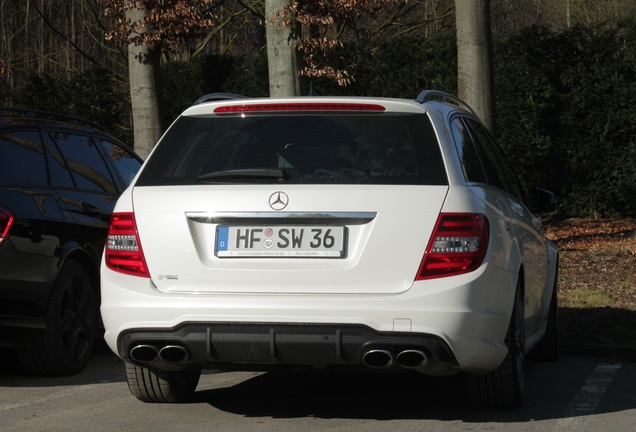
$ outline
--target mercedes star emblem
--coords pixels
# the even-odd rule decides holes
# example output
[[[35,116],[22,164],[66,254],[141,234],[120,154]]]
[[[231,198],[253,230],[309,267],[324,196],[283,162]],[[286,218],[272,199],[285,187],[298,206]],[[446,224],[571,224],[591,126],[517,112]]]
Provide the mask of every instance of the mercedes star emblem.
[[[272,209],[278,211],[283,210],[287,206],[289,202],[289,198],[287,194],[281,191],[277,191],[272,194],[269,198],[269,204]]]

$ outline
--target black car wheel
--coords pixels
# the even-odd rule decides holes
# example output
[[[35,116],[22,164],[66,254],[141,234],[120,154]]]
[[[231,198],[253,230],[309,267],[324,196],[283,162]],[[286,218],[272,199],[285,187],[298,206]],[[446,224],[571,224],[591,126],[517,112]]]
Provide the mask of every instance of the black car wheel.
[[[53,290],[46,319],[46,329],[33,346],[22,350],[22,364],[28,373],[39,375],[63,376],[76,374],[86,366],[91,354],[97,329],[97,318],[98,312],[95,291],[88,276],[80,264],[74,261],[70,261],[65,264],[60,273]]]
[[[192,398],[196,389],[201,373],[201,369],[189,369],[181,371],[167,371],[149,367],[142,367],[126,362],[126,372],[127,380],[130,392],[138,399],[143,402],[166,403],[176,403],[185,402]]]
[[[468,375],[468,391],[471,404],[478,407],[499,408],[511,408],[519,406],[522,402],[524,393],[526,360],[525,349],[525,335],[523,294],[520,284],[518,282],[513,310],[505,341],[508,348],[508,353],[500,366],[492,372],[485,375]]]

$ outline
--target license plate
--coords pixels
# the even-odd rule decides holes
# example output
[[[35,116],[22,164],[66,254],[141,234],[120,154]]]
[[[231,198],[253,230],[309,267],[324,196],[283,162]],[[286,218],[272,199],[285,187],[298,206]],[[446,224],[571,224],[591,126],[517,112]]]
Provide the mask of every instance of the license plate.
[[[343,226],[229,226],[221,225],[217,227],[215,247],[215,252],[218,257],[282,257],[315,258],[326,257],[340,258],[344,256],[344,236],[345,230]]]

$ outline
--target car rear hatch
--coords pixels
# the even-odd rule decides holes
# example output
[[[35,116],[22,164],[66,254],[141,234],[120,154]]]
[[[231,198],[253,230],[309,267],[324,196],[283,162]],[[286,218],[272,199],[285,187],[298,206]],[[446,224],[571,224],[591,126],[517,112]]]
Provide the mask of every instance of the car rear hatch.
[[[355,293],[395,293],[408,289],[413,283],[447,191],[445,186],[413,186],[396,188],[391,186],[290,186],[280,189],[261,185],[252,187],[215,186],[140,188],[134,189],[134,206],[140,241],[153,282],[161,291],[182,292]],[[288,204],[283,211],[273,211],[269,203],[283,195]]]
[[[205,104],[190,108],[173,124],[146,163],[133,189],[133,207],[140,241],[152,280],[161,291],[200,293],[204,292],[279,293],[393,293],[407,290],[414,281],[448,191],[448,180],[437,137],[426,111],[420,104],[390,100],[300,98],[287,100],[240,101]]]

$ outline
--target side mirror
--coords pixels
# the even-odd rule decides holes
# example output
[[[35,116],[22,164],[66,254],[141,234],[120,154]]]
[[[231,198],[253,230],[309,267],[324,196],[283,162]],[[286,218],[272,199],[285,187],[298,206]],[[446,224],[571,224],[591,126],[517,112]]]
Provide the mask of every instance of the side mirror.
[[[536,213],[548,213],[556,210],[557,204],[556,196],[553,192],[538,188],[534,188],[529,191],[529,204],[532,211]]]

